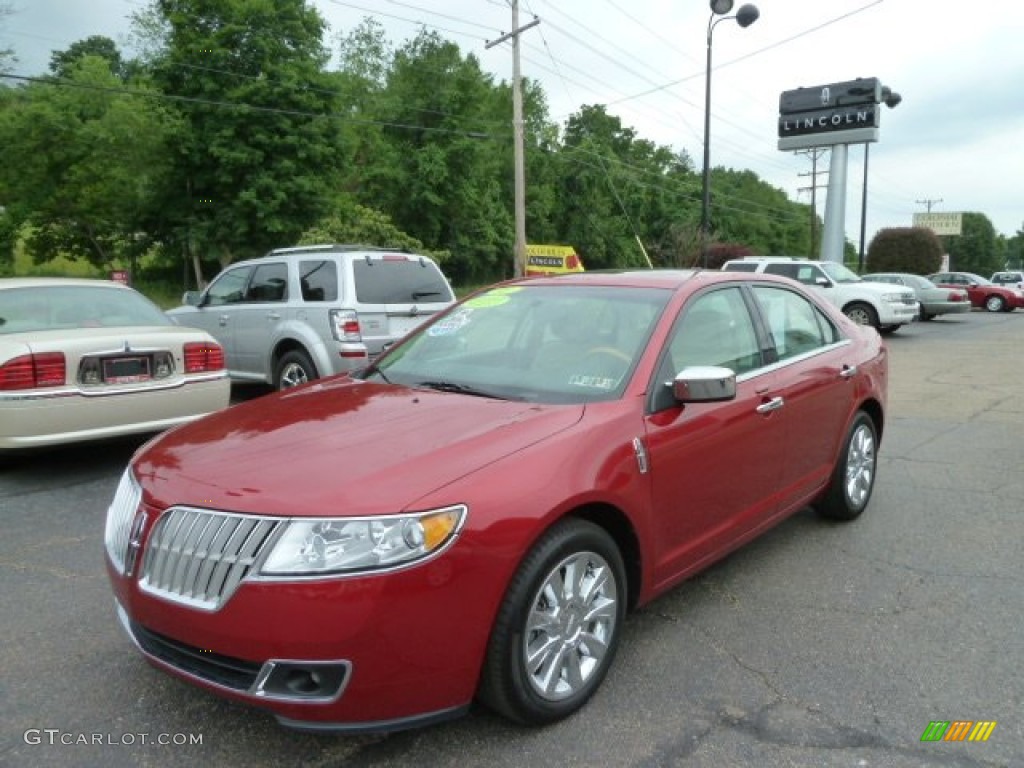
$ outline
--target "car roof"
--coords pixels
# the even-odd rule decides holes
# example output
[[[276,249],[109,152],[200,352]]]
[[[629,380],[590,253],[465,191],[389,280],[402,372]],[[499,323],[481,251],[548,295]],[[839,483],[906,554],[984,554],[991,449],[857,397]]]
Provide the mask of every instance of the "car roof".
[[[83,286],[100,287],[124,290],[134,290],[127,286],[118,282],[100,279],[81,278],[45,277],[10,277],[8,278],[0,278],[0,289],[23,288],[35,288],[59,286]]]
[[[692,282],[705,284],[745,282],[774,283],[791,286],[793,282],[786,278],[763,273],[743,272],[729,272],[717,270],[685,269],[660,269],[614,270],[600,270],[544,276],[526,277],[508,281],[508,283],[532,285],[620,286],[625,287],[677,289]]]

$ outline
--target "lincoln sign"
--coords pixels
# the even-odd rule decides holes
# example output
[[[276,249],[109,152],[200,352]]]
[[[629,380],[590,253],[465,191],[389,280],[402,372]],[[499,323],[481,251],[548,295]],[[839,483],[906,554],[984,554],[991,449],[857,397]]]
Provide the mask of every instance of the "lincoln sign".
[[[879,114],[878,106],[881,96],[881,85],[877,78],[863,78],[855,80],[782,92],[780,99],[780,113],[778,121],[779,150],[789,150],[836,144],[859,143],[878,140]]]

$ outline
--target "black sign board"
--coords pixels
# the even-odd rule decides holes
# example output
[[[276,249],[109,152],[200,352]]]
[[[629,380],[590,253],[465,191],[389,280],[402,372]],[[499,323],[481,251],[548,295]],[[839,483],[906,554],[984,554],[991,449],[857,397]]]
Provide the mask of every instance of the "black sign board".
[[[817,133],[824,133],[877,127],[879,113],[877,104],[867,104],[859,106],[811,111],[790,115],[782,114],[778,120],[778,134],[779,138]]]
[[[855,80],[793,90],[783,92],[780,96],[779,111],[781,115],[797,114],[807,112],[816,112],[829,109],[859,105],[876,104],[881,100],[881,85],[878,78],[861,78]]]

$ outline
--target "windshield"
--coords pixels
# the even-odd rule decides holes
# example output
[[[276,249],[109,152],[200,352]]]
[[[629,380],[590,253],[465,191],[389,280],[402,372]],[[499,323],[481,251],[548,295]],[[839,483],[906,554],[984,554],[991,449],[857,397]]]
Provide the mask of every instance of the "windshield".
[[[489,397],[544,403],[582,403],[619,398],[672,292],[664,289],[578,285],[498,286],[472,297],[424,327],[402,345],[380,359],[364,376],[369,380]]]
[[[861,278],[848,268],[841,264],[832,262],[822,262],[820,265],[830,279],[837,283],[850,283],[861,282]]]

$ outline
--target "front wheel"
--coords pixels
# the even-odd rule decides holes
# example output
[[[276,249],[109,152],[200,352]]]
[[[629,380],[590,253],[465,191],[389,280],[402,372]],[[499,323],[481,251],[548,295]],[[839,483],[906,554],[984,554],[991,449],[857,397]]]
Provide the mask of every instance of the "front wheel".
[[[316,369],[309,357],[305,352],[298,350],[292,350],[283,355],[278,363],[275,378],[275,385],[278,390],[282,390],[305,383],[318,377]]]
[[[999,312],[1004,311],[1006,304],[1005,300],[1002,296],[992,295],[985,298],[985,309],[989,312]]]
[[[597,525],[580,519],[567,519],[557,524],[540,539],[523,560],[509,586],[492,631],[480,685],[479,698],[492,709],[520,723],[538,725],[554,722],[574,713],[585,704],[601,684],[616,654],[626,607],[626,578],[622,556],[612,537]]]
[[[857,518],[866,508],[871,496],[876,476],[877,464],[877,431],[873,420],[863,411],[859,411],[850,426],[828,488],[815,507],[822,516],[833,520],[848,521]]]
[[[878,328],[879,324],[878,317],[873,307],[864,303],[854,303],[849,305],[843,310],[847,317],[854,322],[861,325],[869,325]]]

